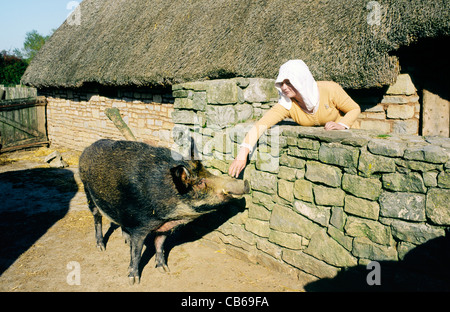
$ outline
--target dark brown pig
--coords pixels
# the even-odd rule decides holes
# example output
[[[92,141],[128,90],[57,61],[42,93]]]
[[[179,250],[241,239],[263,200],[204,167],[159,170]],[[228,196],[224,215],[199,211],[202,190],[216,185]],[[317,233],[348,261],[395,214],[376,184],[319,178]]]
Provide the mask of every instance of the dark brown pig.
[[[102,213],[120,226],[130,244],[131,258],[129,269],[129,280],[131,284],[139,283],[139,273],[138,268],[144,241],[149,233],[155,232],[156,266],[166,272],[168,268],[164,254],[163,245],[169,231],[180,225],[185,224],[206,213],[213,211],[236,196],[249,192],[248,182],[227,177],[218,177],[207,171],[198,160],[175,160],[172,153],[169,149],[151,146],[144,143],[129,141],[100,140],[85,149],[80,158],[79,164],[80,176],[84,185],[89,207],[93,214],[95,224],[97,247],[101,250],[105,249],[102,231]]]

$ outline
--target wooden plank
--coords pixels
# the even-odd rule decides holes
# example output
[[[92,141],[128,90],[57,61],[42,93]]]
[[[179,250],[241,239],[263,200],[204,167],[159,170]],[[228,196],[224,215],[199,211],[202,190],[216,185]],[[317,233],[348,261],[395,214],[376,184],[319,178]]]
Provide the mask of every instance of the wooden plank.
[[[48,146],[50,142],[48,140],[46,141],[33,141],[33,139],[29,139],[19,142],[17,142],[16,145],[4,148],[0,147],[0,153],[9,152],[22,149],[31,147],[42,146],[47,145]]]
[[[450,133],[450,102],[442,98],[438,95],[424,89],[423,92],[423,103],[422,118],[423,122],[422,131],[422,135],[427,136],[440,136],[449,137]]]
[[[19,130],[29,134],[37,137],[41,135],[37,130],[31,129],[14,120],[0,116],[0,122],[4,122],[4,123],[9,125]]]

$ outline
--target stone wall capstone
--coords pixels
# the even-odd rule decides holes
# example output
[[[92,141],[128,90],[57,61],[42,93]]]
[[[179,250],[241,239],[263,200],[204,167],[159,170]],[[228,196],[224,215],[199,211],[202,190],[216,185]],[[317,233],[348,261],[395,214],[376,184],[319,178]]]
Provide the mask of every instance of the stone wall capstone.
[[[303,127],[286,122],[273,127],[262,136],[241,178],[249,179],[252,191],[245,198],[245,209],[237,209],[233,216],[204,238],[222,246],[230,253],[282,271],[313,279],[334,277],[344,269],[357,265],[366,265],[372,261],[400,261],[414,248],[435,238],[445,236],[450,223],[450,139],[439,137],[423,137],[406,134],[386,134],[382,131],[356,130],[326,131],[322,128]],[[200,159],[215,175],[227,174],[229,165],[236,155],[239,145],[255,120],[276,103],[278,96],[270,79],[235,79],[185,83],[174,86],[174,149],[185,155],[190,151],[189,138],[193,136]]]

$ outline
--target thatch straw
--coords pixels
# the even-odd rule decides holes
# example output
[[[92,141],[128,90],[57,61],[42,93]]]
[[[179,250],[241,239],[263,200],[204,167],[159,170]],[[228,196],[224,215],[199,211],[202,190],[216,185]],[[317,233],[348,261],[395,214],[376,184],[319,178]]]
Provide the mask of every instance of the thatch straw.
[[[237,76],[275,78],[280,65],[289,59],[302,58],[309,66],[317,80],[333,80],[340,83],[345,87],[354,88],[382,86],[393,82],[399,71],[398,59],[392,52],[421,38],[445,36],[450,36],[450,0],[425,1],[421,0],[379,0],[381,16],[380,24],[368,23],[368,16],[375,13],[376,7],[367,8],[369,0],[299,0],[295,1],[267,0],[238,1],[234,0],[114,0],[86,0],[81,3],[81,25],[70,25],[66,22],[55,32],[32,62],[22,79],[23,83],[38,87],[79,87],[84,83],[90,82],[113,86],[160,86],[187,81]]]

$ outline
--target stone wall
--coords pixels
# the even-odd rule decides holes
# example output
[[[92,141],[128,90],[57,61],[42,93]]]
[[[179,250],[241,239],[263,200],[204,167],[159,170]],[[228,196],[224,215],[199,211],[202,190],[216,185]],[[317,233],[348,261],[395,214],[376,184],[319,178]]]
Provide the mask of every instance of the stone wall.
[[[54,89],[50,90],[39,90],[40,94],[47,97],[47,113],[48,135],[52,144],[69,147],[74,149],[81,150],[97,140],[103,138],[107,138],[121,140],[123,136],[105,114],[105,109],[115,107],[119,109],[122,117],[138,140],[160,146],[168,147],[172,145],[171,132],[173,125],[171,114],[173,110],[173,99],[170,93],[160,91],[156,92],[144,90],[119,90],[115,96],[101,96],[97,90],[73,89]]]
[[[364,130],[326,131],[322,128],[283,124],[272,128],[261,138],[242,177],[251,183],[252,193],[245,198],[245,209],[235,209],[232,217],[204,238],[222,246],[229,253],[290,273],[313,279],[334,277],[345,268],[368,264],[371,260],[384,261],[398,261],[404,259],[408,252],[432,239],[445,236],[450,224],[450,139],[446,138],[393,134]],[[259,117],[276,102],[277,97],[271,80],[237,78],[223,81],[195,82],[174,86],[174,148],[185,155],[189,149],[189,136],[194,137],[199,155],[214,174],[226,174],[240,143],[254,121],[247,120]],[[394,116],[388,106],[386,115]],[[408,102],[400,105],[416,106]]]
[[[421,111],[421,106],[419,103],[419,98],[417,91],[408,74],[402,74],[397,77],[397,81],[392,85],[387,88],[386,92],[382,95],[381,100],[375,99],[371,101],[372,103],[368,105],[364,105],[364,98],[360,104],[362,108],[362,112],[359,117],[360,129],[375,130],[385,133],[414,134],[420,134],[419,122]]]

